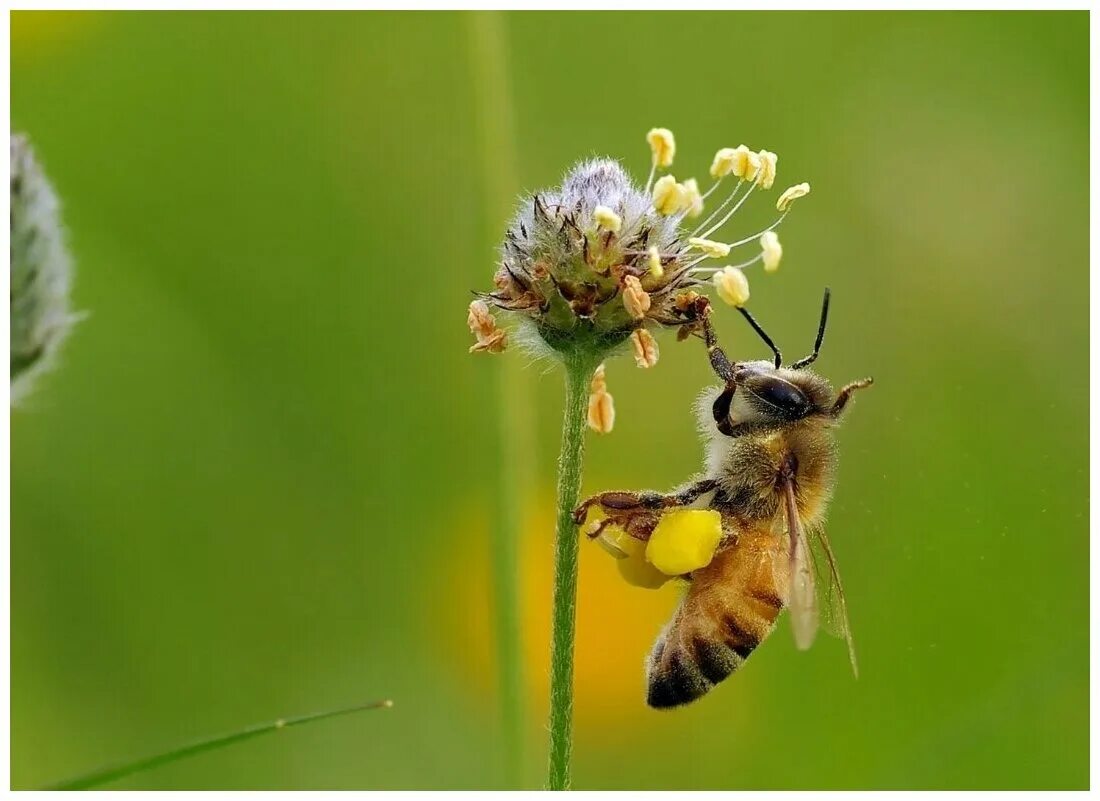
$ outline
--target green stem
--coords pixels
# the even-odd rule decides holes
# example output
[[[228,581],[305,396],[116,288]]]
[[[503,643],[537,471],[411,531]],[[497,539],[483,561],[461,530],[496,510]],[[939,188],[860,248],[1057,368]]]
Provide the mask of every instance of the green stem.
[[[303,724],[371,709],[390,708],[393,702],[387,700],[368,703],[255,725],[227,734],[210,737],[148,757],[103,769],[59,783],[46,789],[53,790],[82,790],[97,787],[130,775],[201,753],[217,749],[271,732]]]
[[[550,706],[549,728],[550,734],[550,749],[547,787],[551,790],[569,790],[572,742],[573,668],[579,542],[577,528],[572,519],[572,511],[578,504],[583,462],[583,454],[589,384],[597,363],[574,355],[565,360],[565,381],[566,387],[561,446],[558,466],[557,515],[552,631]]]

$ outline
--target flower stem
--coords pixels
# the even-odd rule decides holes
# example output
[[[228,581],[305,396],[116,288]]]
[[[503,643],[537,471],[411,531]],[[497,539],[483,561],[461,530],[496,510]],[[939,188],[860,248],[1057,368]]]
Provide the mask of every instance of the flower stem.
[[[549,721],[550,749],[547,787],[551,790],[569,790],[572,743],[573,670],[579,544],[576,526],[572,519],[572,512],[578,502],[582,472],[588,389],[596,364],[593,360],[576,355],[565,358],[565,395],[561,447],[558,466],[557,513],[551,655],[550,713]]]

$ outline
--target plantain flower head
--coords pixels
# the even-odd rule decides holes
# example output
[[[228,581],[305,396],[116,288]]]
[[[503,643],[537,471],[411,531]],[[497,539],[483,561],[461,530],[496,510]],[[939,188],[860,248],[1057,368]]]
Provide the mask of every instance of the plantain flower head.
[[[11,398],[14,405],[29,392],[36,376],[50,367],[59,347],[78,317],[70,309],[69,298],[71,267],[60,220],[58,200],[24,136],[12,135],[10,157],[11,218],[10,271]]]
[[[604,158],[582,162],[567,172],[558,186],[534,193],[522,201],[501,243],[494,291],[479,294],[486,307],[471,324],[482,352],[499,352],[504,341],[491,339],[495,332],[483,320],[491,307],[504,311],[526,329],[517,340],[541,342],[562,356],[586,351],[599,360],[630,339],[639,364],[652,365],[657,351],[653,337],[632,336],[635,331],[666,326],[688,331],[697,321],[695,307],[687,299],[712,287],[721,298],[741,306],[748,298],[748,282],[743,270],[767,258],[771,267],[774,248],[763,250],[739,263],[720,267],[706,262],[725,258],[743,246],[760,243],[762,234],[777,227],[789,209],[764,231],[746,232],[732,241],[720,234],[751,195],[769,190],[775,181],[778,156],[766,150],[752,151],[746,145],[718,150],[709,169],[714,183],[704,192],[693,178],[681,183],[672,175],[663,173],[676,155],[676,141],[669,130],[655,127],[647,136],[653,162],[645,186],[638,186],[617,161]]]

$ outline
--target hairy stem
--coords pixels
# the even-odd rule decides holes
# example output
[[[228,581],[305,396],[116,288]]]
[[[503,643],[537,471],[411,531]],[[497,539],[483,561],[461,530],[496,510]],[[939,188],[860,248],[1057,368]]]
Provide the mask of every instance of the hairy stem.
[[[529,494],[534,453],[530,379],[516,359],[502,359],[496,366],[496,441],[497,451],[491,537],[492,593],[506,787],[521,789],[524,748],[524,706],[522,679],[518,549],[521,538],[522,513]],[[498,243],[503,223],[508,217],[518,185],[512,94],[508,79],[507,19],[499,11],[467,13],[466,20],[485,199],[485,238],[487,254]]]
[[[206,738],[167,751],[130,762],[95,771],[80,777],[61,782],[46,789],[53,790],[81,790],[93,788],[127,777],[133,774],[201,753],[214,750],[268,733],[303,724],[371,709],[390,708],[393,702],[387,700],[373,702],[255,725],[230,733]]]
[[[579,544],[577,530],[572,518],[572,511],[578,503],[583,463],[584,438],[589,384],[597,362],[580,356],[573,356],[565,360],[565,378],[566,386],[561,445],[558,467],[557,512],[551,655],[550,715],[549,719],[550,749],[547,787],[551,790],[569,790],[572,743],[573,670]]]

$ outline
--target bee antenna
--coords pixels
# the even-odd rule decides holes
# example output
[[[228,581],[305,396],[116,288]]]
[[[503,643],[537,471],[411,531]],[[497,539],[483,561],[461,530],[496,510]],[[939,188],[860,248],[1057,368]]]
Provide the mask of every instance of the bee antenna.
[[[825,333],[828,315],[830,300],[830,292],[829,287],[825,288],[819,326],[814,346],[813,352],[808,356],[795,362],[791,366],[792,369],[801,369],[813,363],[818,357]]]
[[[738,307],[738,310],[749,323],[755,331],[774,353],[774,364],[777,369],[782,365],[782,356],[780,350],[769,336],[747,310],[743,307]]]

